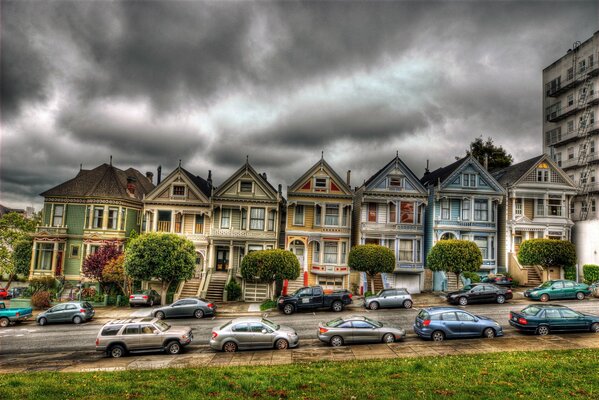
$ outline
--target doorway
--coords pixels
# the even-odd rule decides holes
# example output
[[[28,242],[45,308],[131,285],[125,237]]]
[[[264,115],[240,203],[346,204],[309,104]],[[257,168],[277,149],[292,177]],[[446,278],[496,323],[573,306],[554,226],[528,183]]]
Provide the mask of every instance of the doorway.
[[[217,253],[215,270],[218,271],[226,271],[228,267],[229,261],[229,250],[225,248],[217,248]]]

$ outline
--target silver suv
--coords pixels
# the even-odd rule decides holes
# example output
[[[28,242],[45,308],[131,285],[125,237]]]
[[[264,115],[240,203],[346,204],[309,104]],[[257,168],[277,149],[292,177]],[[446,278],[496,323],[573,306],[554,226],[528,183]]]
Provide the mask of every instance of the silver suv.
[[[189,344],[193,339],[192,329],[189,327],[173,327],[165,322],[155,318],[138,318],[134,319],[118,320],[111,321],[104,325],[100,331],[96,339],[96,350],[101,351],[114,358],[120,358],[128,352],[163,350],[172,355],[180,353],[183,347]]]
[[[395,288],[391,289],[383,289],[373,296],[366,297],[364,301],[364,307],[373,310],[380,308],[388,308],[397,307],[412,308],[413,303],[411,296],[406,288]]]

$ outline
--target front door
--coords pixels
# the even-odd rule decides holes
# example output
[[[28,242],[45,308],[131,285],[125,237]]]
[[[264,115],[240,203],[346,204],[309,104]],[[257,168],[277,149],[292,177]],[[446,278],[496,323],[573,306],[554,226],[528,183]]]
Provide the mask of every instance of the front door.
[[[522,236],[521,232],[516,232],[516,234],[514,236],[514,252],[517,253],[518,253],[522,242]]]
[[[57,276],[61,276],[63,275],[62,270],[62,265],[63,253],[64,252],[61,251],[57,252],[56,262],[56,266],[55,275]]]
[[[229,251],[228,249],[224,249],[220,248],[222,249],[217,249],[216,268],[215,267],[216,271],[226,271],[228,267],[229,259]]]

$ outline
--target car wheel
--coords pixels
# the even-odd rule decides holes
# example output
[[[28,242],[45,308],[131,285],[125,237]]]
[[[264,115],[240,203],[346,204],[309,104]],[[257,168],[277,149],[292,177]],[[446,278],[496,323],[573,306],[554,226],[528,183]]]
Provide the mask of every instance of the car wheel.
[[[376,310],[380,307],[379,306],[378,302],[374,301],[369,304],[369,309],[372,310]]]
[[[7,318],[1,318],[0,321],[0,327],[8,327],[10,323],[9,319]]]
[[[42,317],[42,318],[39,319],[38,324],[41,326],[43,326],[47,324],[47,319]]]
[[[405,300],[403,303],[403,307],[407,309],[408,309],[412,308],[413,304],[414,303],[410,300]]]
[[[223,345],[223,351],[226,352],[236,352],[237,350],[237,345],[235,342],[229,341]]]
[[[460,297],[458,301],[459,305],[466,306],[468,303],[468,299],[465,297]]]
[[[333,336],[330,340],[330,345],[333,347],[338,347],[342,346],[344,342],[342,337],[338,336]]]
[[[343,310],[343,306],[342,302],[338,301],[334,301],[332,305],[332,310],[336,312],[339,312]]]
[[[505,303],[505,296],[501,295],[498,295],[496,299],[496,301],[498,304],[502,304]]]
[[[576,294],[576,298],[579,300],[584,300],[585,298],[585,297],[584,293],[580,292],[577,292]]]
[[[194,317],[198,319],[199,319],[203,318],[204,314],[203,310],[199,309],[194,312]]]
[[[75,324],[79,324],[83,321],[81,317],[79,316],[75,316],[72,321]]]
[[[496,334],[494,329],[492,328],[485,328],[483,332],[483,337],[488,338],[490,339],[495,338]]]
[[[384,343],[391,343],[395,342],[395,337],[392,333],[388,333],[384,335],[382,339]]]
[[[168,354],[175,355],[180,353],[182,349],[182,348],[179,342],[175,341],[171,341],[166,347],[166,351]]]
[[[291,304],[286,304],[283,308],[283,310],[284,314],[289,315],[293,314],[294,310],[294,306]]]
[[[161,319],[159,320],[165,319],[165,313],[161,311],[157,311],[159,312],[156,312],[154,316],[159,319]]]
[[[284,350],[288,348],[289,346],[289,344],[287,340],[283,339],[280,339],[275,342],[275,348],[278,350]]]
[[[119,345],[115,345],[111,347],[109,351],[109,355],[113,358],[119,358],[125,355],[125,350],[123,346]]]
[[[441,331],[437,331],[439,330],[435,331],[431,334],[431,339],[436,342],[440,342],[444,340],[445,338],[445,334]]]
[[[544,294],[540,297],[540,301],[542,302],[546,302],[550,300],[550,298],[548,294]]]
[[[130,303],[129,306],[130,304],[130,308],[133,308],[134,306],[135,305]]]
[[[545,325],[542,325],[537,328],[537,332],[536,333],[541,336],[544,336],[549,334],[549,327]]]
[[[591,332],[598,333],[599,333],[599,323],[593,323],[590,328]]]

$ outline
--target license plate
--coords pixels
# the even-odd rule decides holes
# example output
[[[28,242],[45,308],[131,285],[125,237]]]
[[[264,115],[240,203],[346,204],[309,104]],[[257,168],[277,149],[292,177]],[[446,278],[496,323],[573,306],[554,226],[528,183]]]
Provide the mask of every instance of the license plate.
[[[142,297],[140,296],[135,296],[135,299],[142,299]]]

